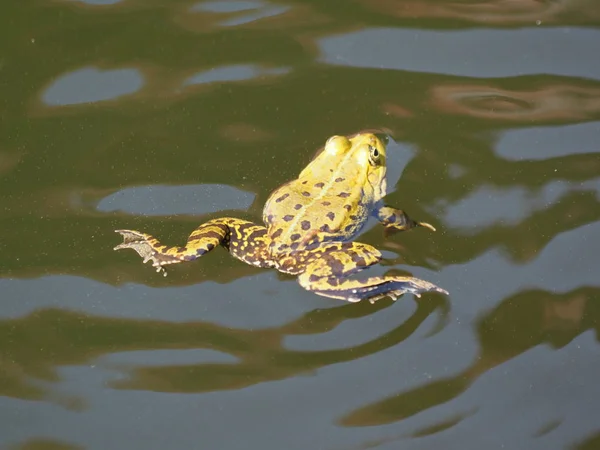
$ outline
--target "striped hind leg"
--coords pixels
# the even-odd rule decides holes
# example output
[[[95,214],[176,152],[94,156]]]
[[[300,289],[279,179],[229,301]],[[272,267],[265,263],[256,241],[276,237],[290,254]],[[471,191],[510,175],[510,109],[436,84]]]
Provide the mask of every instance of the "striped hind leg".
[[[356,242],[352,242],[336,246],[334,243],[322,247],[320,256],[306,265],[303,273],[299,275],[298,280],[301,286],[307,290],[322,296],[344,300],[351,302],[358,302],[362,300],[368,300],[372,303],[384,297],[389,297],[395,300],[405,293],[412,293],[418,297],[424,292],[437,292],[448,294],[447,291],[427,281],[412,277],[398,276],[374,276],[363,279],[353,279],[348,277],[378,262],[382,254],[372,246]]]
[[[114,230],[122,235],[124,242],[116,246],[114,250],[130,248],[136,251],[142,258],[144,263],[152,260],[152,265],[159,272],[163,271],[166,277],[165,265],[195,260],[220,245],[229,251],[235,257],[246,263],[259,267],[273,267],[269,255],[269,239],[266,234],[266,228],[248,221],[234,218],[221,218],[212,220],[201,225],[191,233],[185,246],[181,247],[164,245],[151,235],[134,230]]]

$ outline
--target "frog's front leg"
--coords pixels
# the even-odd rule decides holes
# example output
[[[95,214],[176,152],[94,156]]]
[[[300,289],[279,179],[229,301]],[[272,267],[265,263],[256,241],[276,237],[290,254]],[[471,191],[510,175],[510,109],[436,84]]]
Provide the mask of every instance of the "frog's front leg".
[[[376,210],[376,215],[378,219],[384,226],[387,232],[404,231],[417,227],[424,227],[436,231],[435,227],[428,223],[415,221],[408,216],[404,211],[388,206],[382,206]]]
[[[246,263],[259,267],[274,267],[269,254],[269,239],[266,233],[266,228],[248,221],[234,218],[220,218],[212,220],[201,225],[191,233],[185,246],[181,247],[164,245],[151,235],[133,230],[114,230],[123,236],[124,242],[114,247],[114,250],[130,248],[136,251],[143,259],[144,263],[151,261],[157,272],[164,271],[165,265],[195,260],[220,245],[227,249],[235,257]]]
[[[304,272],[298,276],[298,280],[301,286],[310,291],[322,296],[356,302],[366,299],[373,303],[377,300],[388,296],[395,300],[405,293],[412,293],[419,298],[421,293],[433,291],[448,294],[447,291],[427,281],[412,277],[396,276],[373,276],[362,280],[347,278],[352,274],[364,269],[378,262],[381,258],[381,253],[373,247],[362,243],[351,242],[342,244],[329,244],[320,251],[316,251],[319,255],[306,266]]]

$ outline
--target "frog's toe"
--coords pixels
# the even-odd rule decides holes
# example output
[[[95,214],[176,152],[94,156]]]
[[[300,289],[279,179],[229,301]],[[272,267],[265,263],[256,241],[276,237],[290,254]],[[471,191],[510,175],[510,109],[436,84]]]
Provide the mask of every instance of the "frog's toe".
[[[418,222],[417,225],[421,227],[427,228],[435,232],[436,231],[437,231],[435,227],[432,225],[428,223],[424,222]]]
[[[117,250],[125,248],[130,248],[130,244],[140,243],[141,242],[148,241],[151,237],[150,235],[133,230],[115,230],[115,232],[121,234],[123,238],[123,243],[119,244],[120,245],[115,246],[113,250]]]
[[[163,272],[165,277],[167,274],[164,265],[172,264],[182,262],[182,259],[174,255],[170,255],[160,251],[161,247],[156,240],[150,235],[133,230],[116,230],[114,231],[122,235],[124,242],[114,247],[114,250],[117,250],[129,248],[137,252],[143,260],[143,263],[152,262],[152,266],[155,267],[158,273]]]

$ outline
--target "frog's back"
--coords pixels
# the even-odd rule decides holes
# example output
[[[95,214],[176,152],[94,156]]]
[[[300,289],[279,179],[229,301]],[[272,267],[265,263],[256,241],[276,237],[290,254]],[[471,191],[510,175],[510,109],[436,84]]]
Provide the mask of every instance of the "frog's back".
[[[273,253],[284,253],[301,249],[311,249],[323,242],[332,241],[348,241],[355,237],[362,229],[375,205],[385,191],[385,148],[379,139],[370,133],[349,139],[337,136],[329,139],[324,149],[300,174],[298,178],[278,188],[267,201],[263,213],[263,218],[272,242],[271,246]]]
[[[342,241],[350,240],[359,232],[368,218],[370,206],[367,202],[361,201],[363,194],[361,186],[349,186],[343,177],[338,177],[328,182],[310,179],[298,179],[286,184],[274,192],[265,205],[263,217],[270,236],[275,242],[275,246],[280,246],[283,252],[287,249],[294,250],[312,246],[321,242],[337,240]]]

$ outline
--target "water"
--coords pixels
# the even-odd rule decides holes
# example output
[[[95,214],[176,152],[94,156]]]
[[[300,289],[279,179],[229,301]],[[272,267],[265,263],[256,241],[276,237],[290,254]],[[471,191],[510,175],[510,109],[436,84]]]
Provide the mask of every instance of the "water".
[[[600,306],[600,64],[595,43],[600,39],[600,6],[592,0],[546,2],[340,1],[323,2],[74,0],[58,2],[10,2],[0,7],[4,50],[0,55],[1,118],[0,123],[0,295],[0,447],[19,449],[192,448],[379,449],[600,449],[599,330]],[[131,252],[112,252],[119,239],[114,228],[146,230],[175,245],[208,218],[230,215],[259,221],[262,205],[274,188],[296,175],[331,134],[350,134],[370,127],[389,131],[390,203],[439,228],[436,234],[420,229],[386,238],[374,225],[359,239],[383,249],[388,259],[375,273],[406,271],[449,289],[451,296],[425,295],[418,301],[408,294],[397,302],[348,304],[307,293],[290,277],[244,265],[219,250],[194,263],[172,268],[164,279]]]

